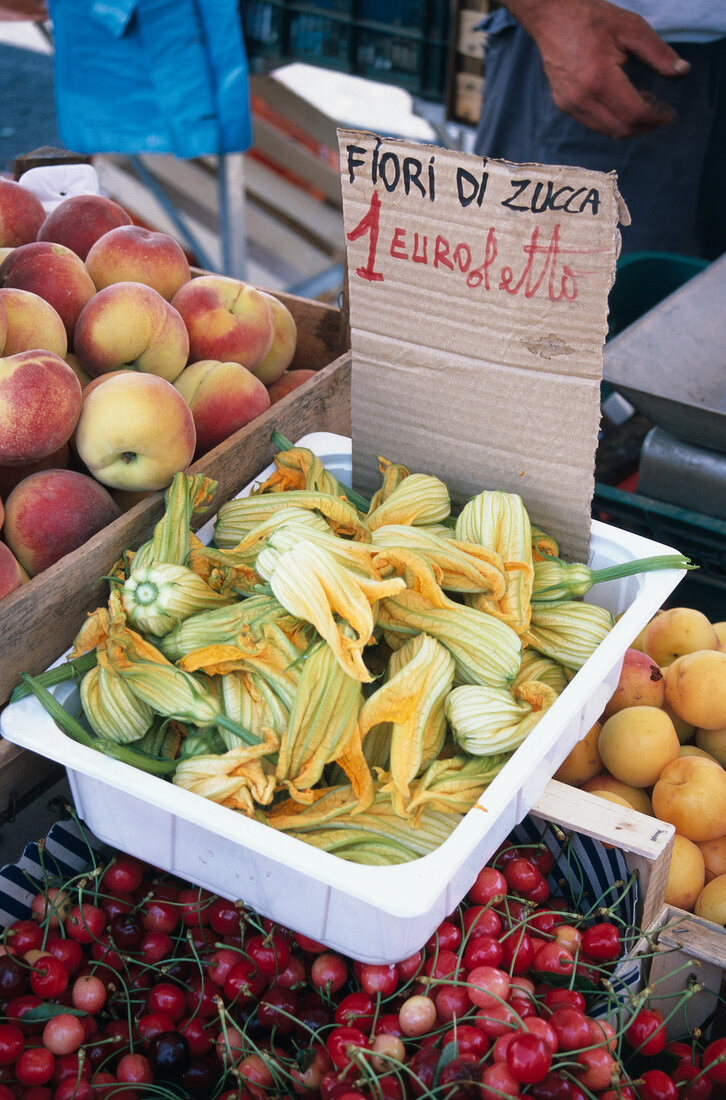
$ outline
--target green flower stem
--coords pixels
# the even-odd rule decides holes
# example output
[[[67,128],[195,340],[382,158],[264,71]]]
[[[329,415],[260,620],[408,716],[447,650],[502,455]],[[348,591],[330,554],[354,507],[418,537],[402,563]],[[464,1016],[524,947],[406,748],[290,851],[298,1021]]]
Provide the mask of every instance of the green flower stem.
[[[35,696],[47,712],[65,734],[77,742],[106,755],[155,775],[172,775],[176,770],[178,760],[164,760],[102,738],[95,738],[71,715],[37,679],[26,674],[22,674],[22,680],[27,685],[29,693]]]
[[[80,678],[97,664],[96,650],[94,649],[62,664],[46,670],[34,678],[36,682],[45,686],[53,686],[76,678]],[[31,694],[31,689],[25,682],[16,686],[11,695],[10,701],[14,702]]]

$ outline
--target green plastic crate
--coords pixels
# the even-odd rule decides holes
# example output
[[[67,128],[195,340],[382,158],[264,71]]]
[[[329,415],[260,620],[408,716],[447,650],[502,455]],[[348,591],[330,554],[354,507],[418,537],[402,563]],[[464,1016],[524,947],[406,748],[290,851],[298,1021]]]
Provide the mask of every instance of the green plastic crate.
[[[240,0],[240,9],[247,53],[253,68],[262,61],[267,67],[297,61],[398,85],[422,98],[441,102],[445,99],[450,16],[448,0],[319,0],[311,4],[300,0]]]
[[[630,493],[602,483],[596,483],[591,515],[595,518],[671,546],[689,557],[699,568],[685,577],[675,590],[670,602],[674,606],[690,606],[702,611],[712,622],[726,620],[726,522],[700,513],[688,510],[635,493]]]

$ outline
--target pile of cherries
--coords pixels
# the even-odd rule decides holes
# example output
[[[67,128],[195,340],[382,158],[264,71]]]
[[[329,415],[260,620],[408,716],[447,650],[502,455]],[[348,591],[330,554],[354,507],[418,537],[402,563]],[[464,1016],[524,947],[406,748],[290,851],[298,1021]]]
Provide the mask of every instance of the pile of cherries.
[[[627,936],[607,907],[568,905],[550,895],[552,856],[543,844],[526,848],[507,847],[478,876],[466,898],[419,951],[394,965],[360,964],[256,914],[121,854],[64,883],[49,879],[33,900],[31,915],[5,929],[0,957],[0,1100],[140,1100],[147,1097],[259,1100],[305,1096],[313,1100],[470,1100],[529,1096],[539,1100],[710,1100],[726,1084],[726,1037],[707,1044],[666,1042],[663,1017],[655,1002],[636,994],[606,1019],[590,1015],[593,998],[606,999],[614,966],[627,949]]]

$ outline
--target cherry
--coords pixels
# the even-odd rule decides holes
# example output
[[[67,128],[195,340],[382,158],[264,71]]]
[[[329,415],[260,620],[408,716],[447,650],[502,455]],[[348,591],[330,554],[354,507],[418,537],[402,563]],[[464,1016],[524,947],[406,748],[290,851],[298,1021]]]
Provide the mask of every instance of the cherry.
[[[110,936],[113,943],[122,951],[132,951],[140,944],[144,934],[144,929],[140,915],[133,913],[119,912],[110,920]]]
[[[240,931],[242,920],[242,913],[235,903],[221,898],[216,898],[210,904],[207,911],[208,922],[213,931],[220,935],[234,935]]]
[[[18,997],[25,993],[28,988],[27,970],[10,955],[0,956],[0,999],[5,1000]]]
[[[103,889],[113,893],[121,892],[130,894],[139,889],[143,882],[147,871],[146,865],[139,860],[129,855],[118,853],[106,868],[101,879],[101,885]]]
[[[189,1044],[185,1036],[176,1031],[167,1031],[156,1035],[151,1041],[149,1049],[149,1058],[154,1069],[161,1077],[177,1076],[186,1068],[189,1062]]]
[[[80,905],[74,905],[69,909],[65,924],[66,931],[69,936],[82,944],[88,944],[99,938],[106,925],[106,915],[103,909],[85,901]]]
[[[61,962],[51,954],[43,954],[30,969],[30,985],[32,990],[37,996],[48,999],[58,998],[65,990],[69,982],[69,976],[68,972]]]
[[[0,1066],[14,1065],[24,1048],[25,1042],[25,1037],[20,1028],[11,1023],[0,1023]]]

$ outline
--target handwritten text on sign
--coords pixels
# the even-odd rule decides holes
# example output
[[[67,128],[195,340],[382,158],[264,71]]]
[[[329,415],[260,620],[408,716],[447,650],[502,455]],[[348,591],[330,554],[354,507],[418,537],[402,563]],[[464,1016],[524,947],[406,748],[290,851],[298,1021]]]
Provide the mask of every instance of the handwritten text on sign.
[[[485,160],[472,171],[476,158],[466,157],[467,164],[453,164],[450,157],[438,165],[436,153],[425,157],[408,155],[390,147],[383,148],[380,140],[370,144],[347,143],[343,145],[343,177],[350,185],[369,184],[370,198],[366,212],[346,234],[350,243],[368,238],[366,261],[355,268],[355,275],[369,282],[384,282],[382,255],[396,263],[421,264],[435,271],[461,276],[468,287],[532,298],[543,295],[554,301],[577,299],[578,281],[583,275],[572,258],[592,253],[592,249],[566,245],[565,218],[597,218],[603,201],[599,187],[528,176],[522,173],[507,177],[497,174],[496,194],[492,194],[492,177]],[[502,254],[500,226],[494,218],[499,210],[527,215],[549,215],[546,231],[535,223],[526,238],[518,242],[520,256]],[[441,193],[447,210],[441,228],[437,228],[431,205],[425,207],[426,231],[407,225],[403,219],[382,232],[381,208],[387,194],[396,197],[396,211],[406,212],[409,203],[435,205]],[[462,232],[458,219],[450,218],[452,209],[469,210],[473,215]],[[445,173],[445,188],[439,187],[439,174]],[[511,248],[511,232],[504,234]]]

